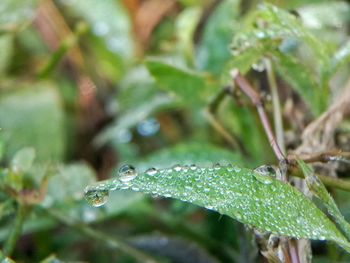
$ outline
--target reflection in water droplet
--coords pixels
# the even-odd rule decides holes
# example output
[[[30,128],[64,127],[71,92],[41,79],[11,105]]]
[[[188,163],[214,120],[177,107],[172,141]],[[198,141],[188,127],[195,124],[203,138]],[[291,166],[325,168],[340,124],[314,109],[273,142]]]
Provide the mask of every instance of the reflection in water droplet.
[[[214,208],[214,207],[210,205],[206,205],[205,208],[211,210],[215,209]]]
[[[103,205],[107,202],[109,194],[109,191],[107,190],[89,189],[86,189],[85,192],[85,198],[88,202],[90,204],[95,207],[98,207]]]
[[[133,166],[126,164],[120,167],[118,172],[119,180],[124,183],[132,181],[137,175],[136,169]]]
[[[177,173],[178,172],[182,170],[182,167],[178,164],[177,164],[173,166],[173,171],[174,169]]]
[[[232,164],[228,164],[226,168],[228,172],[232,172],[234,169],[233,165]]]
[[[277,177],[276,176],[277,171],[276,170],[273,166],[269,165],[262,165],[253,170],[262,175],[273,177]]]
[[[190,167],[191,170],[196,170],[197,168],[198,167],[194,164],[190,165]]]
[[[147,175],[152,176],[156,175],[158,172],[158,170],[152,167],[152,168],[147,169],[146,172]]]
[[[213,166],[213,167],[215,170],[219,170],[221,167],[222,166],[218,163],[215,163]]]
[[[270,184],[274,181],[273,180],[270,176],[263,175],[258,173],[253,173],[254,178],[260,182],[264,184]]]
[[[265,69],[265,65],[263,61],[258,61],[260,62],[254,63],[253,62],[252,67],[255,71],[259,72],[263,72]]]

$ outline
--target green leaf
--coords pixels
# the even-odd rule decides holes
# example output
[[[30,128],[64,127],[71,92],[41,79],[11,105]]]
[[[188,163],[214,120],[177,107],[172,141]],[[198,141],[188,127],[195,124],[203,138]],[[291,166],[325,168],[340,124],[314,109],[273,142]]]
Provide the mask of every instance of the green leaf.
[[[212,14],[210,15],[205,27],[204,27],[201,39],[199,41],[196,57],[196,64],[198,69],[208,71],[214,74],[218,75],[223,74],[224,66],[230,58],[230,54],[229,45],[232,39],[233,29],[238,22],[237,20],[239,13],[239,5],[240,1],[234,0],[221,1],[221,2],[214,10]]]
[[[48,185],[47,193],[45,202],[50,204],[54,202],[62,202],[75,200],[79,200],[83,197],[81,193],[85,186],[95,181],[95,173],[90,167],[83,163],[75,163],[77,164],[72,164],[58,167],[58,172],[50,177]]]
[[[235,163],[240,165],[244,164],[242,157],[238,153],[234,153],[226,149],[215,146],[208,143],[190,142],[185,143],[181,143],[169,148],[163,149],[150,155],[136,165],[141,169],[146,169],[147,167],[166,168],[172,165],[179,163],[189,165],[193,164],[197,164],[202,166],[206,166],[215,163],[227,164],[231,163]]]
[[[120,90],[117,97],[118,101],[119,118],[113,123],[107,127],[96,137],[94,142],[97,146],[101,146],[108,142],[112,142],[115,144],[126,143],[123,139],[128,132],[140,122],[158,113],[158,112],[170,110],[177,107],[179,103],[174,101],[174,99],[164,93],[160,93],[154,81],[145,67],[141,66],[130,69],[120,84]]]
[[[12,31],[17,30],[24,26],[27,23],[34,18],[35,12],[35,7],[38,0],[1,0],[0,5],[0,31]]]
[[[199,7],[191,7],[193,8],[188,8],[181,12],[178,17],[176,21],[176,30],[177,44],[177,48],[182,51],[187,61],[191,64],[193,64],[193,56],[194,50],[193,35],[195,31],[201,16],[201,11]]]
[[[320,113],[327,103],[327,96],[319,89],[317,81],[314,76],[312,72],[310,72],[309,68],[299,62],[294,58],[290,56],[285,55],[281,53],[275,53],[274,56],[274,60],[277,64],[275,68],[278,72],[280,76],[296,90],[303,100],[310,108],[313,113],[316,114]],[[319,90],[319,92],[316,91]]]
[[[187,104],[198,105],[207,101],[208,91],[209,87],[205,81],[203,76],[187,70],[181,69],[166,63],[160,61],[158,60],[150,59],[145,62],[146,67],[147,67],[151,74],[155,79],[157,83],[161,88],[174,95],[182,101],[185,101]]]
[[[64,125],[63,112],[59,95],[55,88],[49,83],[37,83],[23,86],[19,89],[7,92],[1,92],[0,99],[0,126],[2,129],[1,133],[5,143],[7,157],[15,154],[15,152],[25,147],[33,147],[36,151],[36,160],[40,162],[49,160],[56,161],[62,158],[64,151]]]
[[[297,160],[299,166],[303,172],[308,187],[313,195],[314,195],[321,200],[327,209],[329,214],[332,216],[342,229],[346,235],[349,240],[350,238],[350,224],[346,221],[344,217],[341,213],[333,198],[331,196],[322,182],[316,175],[310,166],[305,163],[305,162],[301,160]]]
[[[332,240],[350,252],[350,246],[346,239],[335,226],[308,198],[291,186],[268,176],[260,174],[248,169],[230,165],[226,166],[216,166],[209,168],[190,166],[176,166],[172,168],[156,170],[152,169],[138,173],[130,166],[121,167],[118,177],[87,187],[85,191],[85,196],[89,202],[95,204],[111,190],[130,189],[141,192],[179,199],[188,202],[225,214],[243,223],[263,231],[267,231],[275,234],[293,237],[323,240]]]
[[[152,115],[159,111],[164,110],[171,108],[175,105],[172,99],[167,96],[163,94],[159,94],[139,105],[131,109],[123,114],[116,122],[109,126],[105,129],[95,138],[94,142],[97,146],[101,146],[105,144],[110,141],[114,141],[116,143],[120,143],[122,135],[137,124]]]
[[[329,58],[332,51],[330,47],[316,38],[313,34],[305,29],[301,22],[298,18],[291,14],[270,4],[264,4],[247,18],[243,27],[238,29],[231,44],[233,58],[228,65],[239,69],[243,74],[247,72],[253,64],[263,57],[268,57],[274,59],[277,63],[276,68],[281,72],[281,76],[288,81],[291,85],[301,96],[316,116],[326,109],[328,102],[328,83],[330,76],[326,74],[326,70],[329,66]],[[296,50],[294,46],[303,44],[308,52],[308,58],[315,67],[313,71],[307,69],[310,67],[305,66],[305,58],[297,58],[297,54],[293,54],[290,49],[290,44]]]
[[[35,158],[35,149],[33,148],[23,148],[16,153],[11,162],[11,168],[15,173],[22,172],[27,172],[32,166],[33,162]]]

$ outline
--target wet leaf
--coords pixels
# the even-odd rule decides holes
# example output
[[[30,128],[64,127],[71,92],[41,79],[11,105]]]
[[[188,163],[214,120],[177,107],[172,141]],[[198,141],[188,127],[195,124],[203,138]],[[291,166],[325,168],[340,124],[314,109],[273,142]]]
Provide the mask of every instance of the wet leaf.
[[[237,22],[235,19],[238,17],[239,11],[239,1],[235,0],[226,0],[221,2],[214,10],[207,21],[198,45],[196,57],[196,64],[198,69],[208,71],[214,74],[218,75],[222,74],[226,63],[230,58],[230,54],[229,45],[232,39],[233,29]]]
[[[306,183],[312,194],[322,201],[325,207],[327,208],[328,212],[340,226],[348,238],[350,238],[350,225],[345,219],[334,200],[331,196],[322,182],[317,176],[314,172],[312,168],[304,162],[298,159],[298,164],[302,171],[305,176]]]
[[[318,83],[312,72],[310,72],[309,68],[299,62],[295,58],[279,53],[281,54],[275,54],[274,58],[276,63],[276,69],[281,77],[295,89],[302,98],[305,103],[310,107],[311,111],[315,113],[320,112],[322,108],[326,102],[326,97],[322,97],[322,92],[317,93],[318,87]]]
[[[258,62],[263,57],[273,58],[277,64],[275,68],[279,69],[283,78],[288,81],[310,107],[311,111],[316,115],[320,114],[326,107],[328,103],[328,82],[331,75],[325,75],[329,66],[329,60],[332,50],[327,44],[320,41],[302,25],[301,21],[295,16],[270,4],[264,4],[256,11],[251,14],[246,20],[243,27],[238,30],[234,36],[231,47],[233,57],[228,66],[238,68],[241,72],[245,73]],[[304,49],[307,49],[308,61],[317,66],[308,71],[309,65],[305,65],[305,59],[298,58],[297,49],[298,45],[304,45]]]
[[[193,72],[187,70],[181,69],[166,63],[154,59],[150,59],[145,62],[146,66],[156,81],[159,86],[166,91],[181,100],[193,105],[198,105],[207,101],[207,95],[210,88],[207,84],[203,76]]]
[[[294,188],[271,177],[257,173],[248,169],[230,165],[226,166],[215,165],[212,169],[194,166],[185,166],[177,165],[167,169],[150,169],[144,172],[137,173],[134,169],[130,169],[134,176],[126,181],[124,169],[116,178],[101,182],[86,188],[86,198],[91,202],[93,197],[90,193],[99,191],[104,192],[112,190],[130,189],[150,194],[174,198],[210,209],[234,218],[243,223],[260,230],[292,237],[334,241],[344,248],[350,251],[349,243],[332,222],[305,196]]]
[[[188,165],[195,164],[203,166],[207,166],[213,163],[217,163],[224,164],[234,163],[240,165],[244,164],[242,157],[239,153],[234,153],[224,148],[221,148],[211,144],[200,143],[192,142],[182,143],[175,145],[175,146],[160,150],[150,155],[136,165],[142,170],[152,166],[158,168],[166,168],[175,164],[180,163],[184,165]]]

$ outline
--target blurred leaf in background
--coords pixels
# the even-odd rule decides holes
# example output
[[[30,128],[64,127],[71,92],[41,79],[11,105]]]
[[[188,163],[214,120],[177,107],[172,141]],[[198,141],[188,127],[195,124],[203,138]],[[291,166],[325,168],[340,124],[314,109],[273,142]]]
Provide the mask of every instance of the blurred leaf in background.
[[[347,250],[349,240],[337,229],[347,225],[339,211],[348,219],[349,195],[349,146],[350,138],[348,102],[350,50],[349,40],[350,6],[347,1],[301,0],[284,1],[194,0],[41,0],[1,0],[0,8],[0,261],[15,262],[260,262],[266,259],[271,262],[294,262],[298,249],[299,262],[308,262],[313,254],[315,262],[349,262],[350,256],[331,242],[324,243],[324,239],[332,240]],[[287,182],[279,182],[279,168],[272,174],[258,174],[252,170],[259,166],[279,165],[266,133],[267,122],[288,158]],[[262,99],[259,103],[250,100],[239,85],[234,85],[230,71],[236,67]],[[84,199],[84,190],[88,185],[99,186],[101,190],[89,193],[99,207],[90,206]],[[309,200],[306,183],[316,178],[323,182],[311,192],[320,200]],[[311,170],[296,168],[295,155],[309,164]],[[314,239],[311,243],[312,253],[308,249],[310,240],[285,239],[284,235]],[[256,108],[257,104],[265,111],[267,119],[263,120]],[[325,204],[334,221],[324,215],[322,208]],[[131,164],[137,166],[138,178],[130,170]],[[305,170],[306,180],[297,180],[294,176],[303,176],[301,170]],[[111,192],[122,185],[131,190]],[[223,172],[234,167],[242,172]],[[120,181],[120,168],[126,177]],[[154,177],[155,169],[164,172]],[[173,172],[181,167],[187,172]],[[321,190],[323,199],[317,195]]]

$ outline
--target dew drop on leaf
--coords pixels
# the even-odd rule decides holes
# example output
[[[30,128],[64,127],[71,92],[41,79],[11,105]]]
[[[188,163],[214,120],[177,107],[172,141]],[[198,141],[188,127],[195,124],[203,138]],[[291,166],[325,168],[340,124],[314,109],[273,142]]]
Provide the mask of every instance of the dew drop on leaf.
[[[152,167],[152,168],[147,169],[145,173],[150,176],[153,176],[157,174],[158,172],[158,170]]]
[[[105,204],[108,200],[109,192],[108,190],[90,189],[86,189],[85,192],[85,198],[89,204],[95,207],[99,207]]]
[[[264,175],[256,173],[253,174],[253,175],[255,179],[264,184],[271,184],[273,181],[273,179],[269,176]]]
[[[173,170],[177,172],[180,172],[182,169],[181,165],[177,164],[173,166]]]
[[[191,164],[193,165],[190,165],[190,169],[194,171],[195,169],[196,171],[197,167],[195,164]]]
[[[118,172],[119,180],[124,183],[132,181],[137,175],[137,171],[136,170],[133,166],[126,164],[120,167]]]

